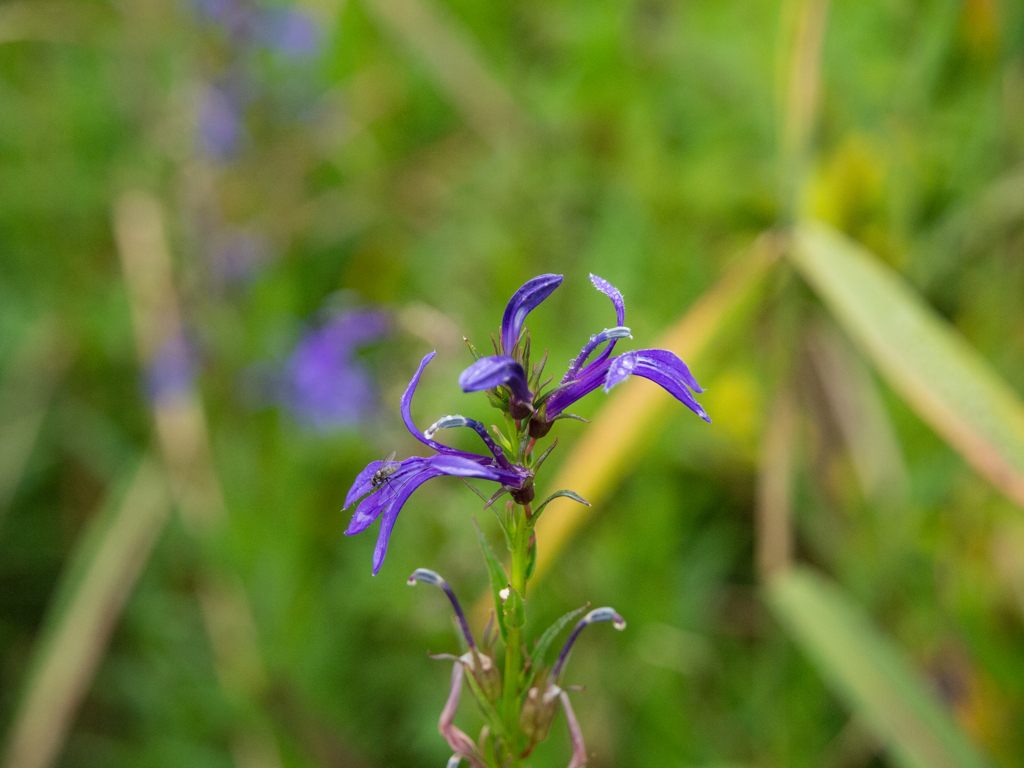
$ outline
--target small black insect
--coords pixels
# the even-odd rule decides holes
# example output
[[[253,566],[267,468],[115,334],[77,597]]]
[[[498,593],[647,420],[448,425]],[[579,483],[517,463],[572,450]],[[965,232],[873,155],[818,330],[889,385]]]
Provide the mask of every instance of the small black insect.
[[[392,461],[396,455],[396,451],[392,451],[382,462],[380,467],[375,471],[370,480],[372,488],[376,489],[389,482],[389,478],[399,470],[400,464]]]

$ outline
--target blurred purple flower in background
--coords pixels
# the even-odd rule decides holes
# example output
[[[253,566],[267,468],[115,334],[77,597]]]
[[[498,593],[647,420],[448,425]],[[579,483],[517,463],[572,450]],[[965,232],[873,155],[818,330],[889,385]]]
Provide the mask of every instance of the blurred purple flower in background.
[[[195,0],[194,5],[200,16],[217,26],[239,47],[268,48],[292,57],[312,56],[319,52],[321,39],[320,28],[313,16],[302,10],[278,6],[266,7],[259,3],[242,0]]]
[[[243,132],[241,106],[226,90],[218,86],[210,85],[205,90],[199,110],[197,127],[199,142],[209,155],[218,161],[225,161],[234,157],[238,150]]]
[[[256,271],[269,257],[271,246],[266,237],[247,229],[225,227],[216,235],[208,253],[212,282],[219,287],[227,287],[245,283],[253,278]]]
[[[146,367],[144,374],[144,384],[147,397],[155,404],[167,404],[184,396],[192,387],[197,371],[198,365],[195,353],[186,339],[179,335],[174,335],[165,340],[156,354]]]
[[[281,8],[263,10],[256,19],[256,34],[259,41],[265,46],[293,59],[297,59],[314,56],[320,51],[321,37],[321,30],[314,18],[304,12],[293,9]]]
[[[203,97],[198,116],[198,137],[201,144],[215,160],[224,161],[232,159],[237,152],[244,134],[243,115],[246,106],[261,88],[255,83],[249,54],[262,49],[274,51],[291,60],[310,58],[318,54],[321,47],[321,29],[312,15],[292,8],[266,7],[241,0],[195,0],[194,6],[199,16],[224,33],[234,50],[234,55],[226,70],[232,75],[228,78],[222,73],[216,77],[226,82],[208,87]]]
[[[353,310],[336,315],[321,327],[308,331],[300,339],[285,364],[282,378],[280,395],[286,406],[297,419],[319,431],[326,431],[357,424],[375,409],[377,400],[375,387],[367,371],[358,361],[355,354],[358,348],[385,335],[389,327],[389,316],[381,310]]]

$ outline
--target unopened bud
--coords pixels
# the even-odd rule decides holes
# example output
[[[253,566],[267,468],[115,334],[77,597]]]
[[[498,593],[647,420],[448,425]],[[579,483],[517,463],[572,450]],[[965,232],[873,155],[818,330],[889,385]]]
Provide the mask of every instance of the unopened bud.
[[[518,504],[522,505],[532,502],[535,497],[535,489],[532,479],[528,478],[524,483],[522,488],[518,489],[511,488],[509,491],[511,498]]]
[[[520,715],[520,728],[532,745],[544,741],[547,737],[554,718],[557,713],[559,688],[553,685],[543,687],[535,686],[530,688],[523,704]]]
[[[527,402],[521,401],[511,398],[509,402],[508,411],[510,416],[515,419],[525,419],[530,417],[533,412],[533,408],[531,404]]]
[[[475,681],[486,699],[492,703],[496,702],[501,699],[502,691],[502,676],[493,660],[489,655],[479,652],[471,652],[464,655],[463,659],[467,660],[467,664]]]

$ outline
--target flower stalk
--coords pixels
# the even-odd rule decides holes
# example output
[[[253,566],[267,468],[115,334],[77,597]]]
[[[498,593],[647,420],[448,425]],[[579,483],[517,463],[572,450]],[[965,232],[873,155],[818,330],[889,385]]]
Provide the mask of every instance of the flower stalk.
[[[483,423],[458,415],[443,416],[422,433],[412,419],[410,401],[433,352],[425,356],[401,400],[402,418],[414,438],[435,452],[431,456],[371,462],[357,477],[346,499],[346,506],[357,505],[346,534],[358,534],[379,519],[382,523],[372,563],[375,576],[382,568],[396,518],[413,491],[425,481],[445,475],[499,483],[499,489],[489,497],[471,485],[489,509],[506,492],[510,497],[503,514],[495,508],[512,559],[508,574],[478,525],[477,529],[494,595],[497,633],[486,632],[477,644],[451,585],[436,572],[421,567],[412,574],[408,583],[425,582],[440,587],[449,598],[468,652],[460,656],[438,656],[454,662],[450,691],[439,721],[439,731],[454,752],[449,767],[466,760],[474,768],[518,768],[547,735],[559,709],[567,718],[572,744],[571,768],[578,768],[587,762],[583,734],[561,681],[572,648],[586,625],[611,621],[616,629],[625,629],[625,620],[610,606],[592,610],[576,623],[553,666],[547,666],[545,656],[552,642],[585,608],[568,613],[544,632],[528,654],[524,654],[527,586],[536,558],[535,524],[550,500],[562,496],[584,504],[589,503],[570,489],[559,490],[534,506],[536,474],[557,444],[557,437],[534,459],[534,450],[560,419],[581,419],[564,410],[594,390],[608,391],[635,374],[656,382],[705,421],[709,418],[693,396],[703,391],[683,361],[667,350],[639,350],[611,356],[617,341],[632,337],[624,323],[624,302],[618,290],[604,279],[590,275],[595,288],[612,300],[617,324],[591,336],[555,387],[542,377],[547,351],[531,366],[531,337],[524,325],[527,315],[561,284],[561,275],[542,275],[526,283],[509,301],[498,336],[492,338],[495,355],[483,356],[469,343],[475,362],[458,377],[464,392],[482,392],[503,417],[489,431]],[[453,723],[464,681],[487,722],[476,742]],[[434,439],[439,431],[461,427],[471,428],[485,445],[485,453],[460,451]],[[498,635],[505,640],[503,674],[496,665],[493,646]]]

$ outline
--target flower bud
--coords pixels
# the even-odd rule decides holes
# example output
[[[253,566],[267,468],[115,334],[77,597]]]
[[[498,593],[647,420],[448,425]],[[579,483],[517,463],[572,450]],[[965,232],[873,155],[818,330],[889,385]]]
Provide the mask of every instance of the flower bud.
[[[509,488],[510,495],[515,502],[521,505],[531,503],[535,497],[535,489],[532,479],[527,478],[521,489]]]
[[[477,651],[465,654],[462,658],[466,662],[475,681],[486,699],[492,703],[500,701],[502,693],[502,676],[493,659],[486,654]]]
[[[536,439],[540,439],[546,436],[553,426],[553,421],[548,421],[542,416],[535,415],[533,419],[529,422],[529,437]]]
[[[530,688],[523,704],[520,715],[520,727],[525,736],[529,739],[531,745],[538,743],[546,739],[558,708],[558,696],[560,689],[554,685],[549,685],[544,687],[536,686]]]
[[[530,417],[533,412],[532,406],[527,402],[518,400],[513,396],[509,402],[509,407],[508,411],[511,417],[515,419],[525,419]]]

